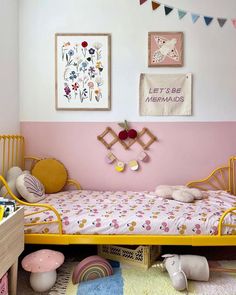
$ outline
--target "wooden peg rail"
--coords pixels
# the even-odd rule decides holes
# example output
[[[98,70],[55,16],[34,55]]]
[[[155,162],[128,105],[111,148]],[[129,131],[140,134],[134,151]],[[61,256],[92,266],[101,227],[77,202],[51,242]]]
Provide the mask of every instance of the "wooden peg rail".
[[[135,139],[131,139],[128,141],[124,141],[119,138],[116,133],[112,128],[108,127],[107,127],[102,134],[98,135],[97,138],[107,149],[111,149],[112,146],[118,142],[127,150],[128,149],[135,143],[137,143],[145,150],[149,148],[157,139],[156,136],[154,136],[148,128],[144,128],[139,132],[138,133],[136,138]],[[109,135],[114,138],[110,141],[112,142],[107,142],[105,138],[108,134]],[[149,140],[145,143],[142,139],[142,137],[145,135],[149,137]]]

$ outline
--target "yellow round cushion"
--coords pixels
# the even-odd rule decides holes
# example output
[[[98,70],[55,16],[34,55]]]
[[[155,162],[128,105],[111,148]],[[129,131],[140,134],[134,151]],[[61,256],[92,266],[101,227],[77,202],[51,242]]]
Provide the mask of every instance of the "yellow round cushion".
[[[33,176],[34,176],[44,185],[45,189],[45,193],[54,193],[58,192],[64,187],[66,183],[68,178],[68,174],[66,169],[63,164],[59,161],[55,159],[47,158],[49,159],[43,159],[37,162],[33,168],[31,172]]]

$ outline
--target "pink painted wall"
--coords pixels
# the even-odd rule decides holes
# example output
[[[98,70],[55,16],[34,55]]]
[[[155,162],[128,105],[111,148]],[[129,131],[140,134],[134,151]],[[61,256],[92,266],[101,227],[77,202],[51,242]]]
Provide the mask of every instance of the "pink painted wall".
[[[50,122],[21,122],[21,131],[26,140],[26,154],[47,157],[54,157],[62,161],[70,172],[70,176],[79,180],[83,188],[87,189],[112,190],[153,190],[159,184],[184,184],[188,181],[204,177],[213,169],[220,165],[226,164],[229,157],[236,154],[236,122],[206,122],[166,123],[162,122],[148,123],[133,123],[131,126],[140,130],[144,127],[148,127],[159,139],[159,143],[154,143],[150,148],[148,152],[150,159],[149,163],[141,163],[141,169],[137,172],[130,171],[128,167],[124,173],[115,172],[114,165],[109,165],[105,163],[104,159],[107,152],[104,146],[97,140],[97,136],[109,125],[118,132],[120,129],[117,124],[112,123]],[[137,158],[135,157],[141,150],[139,145],[133,146],[130,151],[124,151],[120,144],[116,144],[115,148],[112,150],[117,157],[126,161]]]

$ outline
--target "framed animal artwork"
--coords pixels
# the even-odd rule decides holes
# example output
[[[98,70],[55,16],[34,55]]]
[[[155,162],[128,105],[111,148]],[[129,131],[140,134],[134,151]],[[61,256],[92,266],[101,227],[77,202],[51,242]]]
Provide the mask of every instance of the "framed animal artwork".
[[[171,67],[178,66],[180,67],[183,66],[183,32],[149,32],[148,37],[148,67],[156,67],[167,66]]]

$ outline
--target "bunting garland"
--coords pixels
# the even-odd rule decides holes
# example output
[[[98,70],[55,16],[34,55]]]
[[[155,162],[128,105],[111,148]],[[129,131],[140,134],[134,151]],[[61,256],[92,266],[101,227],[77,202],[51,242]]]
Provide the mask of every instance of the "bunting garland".
[[[144,4],[147,0],[140,0],[140,5]]]
[[[219,22],[220,27],[223,27],[227,20],[226,18],[217,18],[218,24]]]
[[[192,21],[195,24],[198,20],[201,17],[199,16],[203,17],[204,22],[206,26],[209,26],[212,22],[215,17],[211,16],[207,16],[199,14],[185,10],[171,6],[165,4],[158,1],[153,0],[151,1],[152,9],[153,11],[157,9],[161,6],[165,7],[164,8],[165,17],[166,16],[167,16],[175,9],[177,9],[178,13],[178,17],[180,21],[182,19],[188,14],[186,13],[190,13]],[[216,19],[220,28],[223,28],[228,19],[227,18],[217,17]],[[231,19],[233,25],[235,29],[236,27],[236,18],[232,18],[234,19]],[[139,0],[140,5],[142,5],[149,0]]]
[[[165,5],[164,7],[165,13],[165,15],[169,15],[170,13],[173,9],[173,8]]]
[[[232,19],[232,23],[235,28],[236,28],[236,19]]]
[[[204,20],[207,26],[210,25],[211,21],[212,23],[213,17],[204,16]]]
[[[197,23],[195,22],[199,19],[200,15],[196,14],[193,14],[192,12],[191,16],[192,18],[192,22],[195,23]]]
[[[155,10],[162,4],[157,3],[153,1],[152,2],[152,9]]]
[[[178,9],[178,13],[179,19],[182,19],[187,13],[188,12]]]

